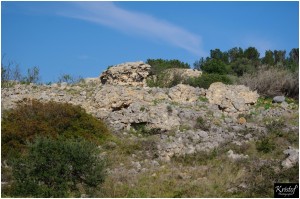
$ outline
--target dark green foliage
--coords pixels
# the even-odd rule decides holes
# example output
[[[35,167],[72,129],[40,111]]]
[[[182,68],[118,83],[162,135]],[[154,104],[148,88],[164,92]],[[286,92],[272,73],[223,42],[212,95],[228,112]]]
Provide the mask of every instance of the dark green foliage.
[[[152,75],[157,75],[161,73],[163,71],[167,69],[174,68],[190,68],[190,65],[187,63],[182,62],[176,59],[171,60],[157,59],[147,59],[146,63],[150,65],[151,67],[151,71]]]
[[[35,142],[29,145],[29,154],[14,161],[12,166],[13,170],[14,181],[11,192],[12,196],[17,197],[71,197],[70,193],[79,196],[78,184],[82,185],[85,189],[96,187],[104,181],[104,166],[103,161],[99,161],[97,147],[89,142],[81,140],[74,140],[39,138],[35,140]]]
[[[255,67],[254,66],[249,59],[243,58],[239,58],[237,59],[233,62],[230,65],[232,70],[237,76],[241,76],[246,73],[253,73],[255,71]]]
[[[235,48],[230,49],[228,52],[229,61],[230,63],[236,61],[238,59],[243,58],[244,54],[243,49],[239,47],[240,48],[236,47],[233,47]]]
[[[232,84],[232,80],[227,76],[226,75],[212,74],[207,74],[203,73],[200,77],[195,78],[191,78],[185,81],[184,83],[190,85],[194,87],[198,87],[208,89],[211,84],[215,82],[223,82],[225,84]]]
[[[268,66],[273,66],[275,62],[274,57],[274,53],[270,50],[266,50],[265,52],[265,56],[266,57],[262,58],[262,63],[265,64],[270,65]]]
[[[276,65],[282,66],[284,64],[286,57],[285,58],[286,52],[285,50],[275,50],[274,53],[274,60]]]
[[[268,153],[275,149],[275,144],[273,140],[268,137],[265,137],[267,138],[263,138],[262,140],[256,142],[256,148],[259,152]]]
[[[244,52],[244,57],[252,61],[256,61],[259,60],[260,54],[256,48],[254,47],[251,47],[247,48]]]
[[[201,69],[202,69],[203,72],[210,73],[220,74],[221,75],[228,74],[230,70],[229,66],[227,65],[222,61],[218,59],[212,59],[208,61],[207,61],[203,64]]]
[[[83,138],[92,142],[100,143],[109,137],[109,132],[105,124],[88,114],[83,109],[78,106],[71,105],[66,103],[58,103],[54,102],[42,103],[34,100],[18,106],[16,109],[8,111],[3,114],[1,134],[2,142],[1,144],[2,148],[2,158],[13,156],[18,154],[26,149],[26,142],[34,140],[38,136],[47,136],[54,137],[63,136],[66,138]]]
[[[227,52],[223,52],[219,49],[214,49],[216,50],[210,50],[210,55],[211,59],[218,60],[222,61],[223,63],[228,64],[229,62],[229,57]]]
[[[173,111],[173,109],[171,105],[168,105],[167,107],[167,111],[170,115]]]

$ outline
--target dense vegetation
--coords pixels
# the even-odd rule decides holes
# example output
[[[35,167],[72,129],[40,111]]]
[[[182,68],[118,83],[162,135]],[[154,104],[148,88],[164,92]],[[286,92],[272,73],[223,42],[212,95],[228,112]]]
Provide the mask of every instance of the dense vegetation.
[[[228,84],[233,84],[235,83],[248,85],[252,90],[256,90],[263,96],[267,96],[271,97],[277,95],[284,95],[295,98],[298,98],[299,91],[299,79],[298,75],[299,67],[299,48],[295,48],[290,51],[289,56],[286,56],[286,51],[282,50],[267,50],[262,58],[260,58],[260,54],[255,47],[251,47],[244,49],[236,47],[223,52],[219,49],[210,50],[210,56],[206,58],[202,57],[194,63],[194,69],[200,70],[204,73],[200,77],[187,80],[182,79],[178,73],[178,75],[170,74],[167,69],[174,68],[189,68],[189,65],[177,60],[147,59],[147,63],[152,66],[152,75],[155,75],[155,78],[150,78],[147,82],[150,87],[171,87],[179,83],[184,83],[196,87],[208,88],[211,83],[218,81]]]
[[[103,163],[98,159],[99,153],[97,150],[97,146],[110,138],[110,134],[105,124],[88,114],[81,107],[63,103],[58,103],[54,102],[42,103],[34,100],[26,103],[18,105],[16,109],[5,111],[2,117],[1,137],[2,141],[1,146],[2,150],[1,155],[3,161],[12,166],[12,171],[2,171],[2,176],[12,176],[13,182],[10,189],[5,189],[4,193],[10,196],[35,197],[62,197],[71,196],[78,192],[78,184],[84,186],[87,191],[96,186],[103,181]]]
[[[2,141],[1,145],[2,147],[2,158],[14,156],[20,153],[26,149],[26,141],[33,141],[38,136],[45,136],[57,138],[57,137],[62,136],[66,138],[83,138],[97,144],[101,143],[105,139],[109,136],[108,130],[104,123],[98,120],[85,112],[81,107],[72,105],[65,103],[60,103],[52,102],[44,103],[34,100],[24,104],[20,104],[16,109],[5,112],[2,119],[2,131],[1,135]]]
[[[28,154],[14,160],[12,167],[13,175],[15,180],[10,191],[11,196],[24,197],[80,197],[83,191],[87,193],[104,181],[104,162],[98,158],[98,151],[96,146],[84,140],[77,140],[73,139],[69,140],[61,139],[38,138],[32,143],[28,144],[29,150]]]

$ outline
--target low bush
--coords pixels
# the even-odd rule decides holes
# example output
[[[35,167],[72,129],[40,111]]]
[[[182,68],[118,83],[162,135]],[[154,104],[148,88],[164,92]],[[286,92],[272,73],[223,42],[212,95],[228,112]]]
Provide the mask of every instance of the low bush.
[[[165,70],[155,76],[152,76],[146,80],[147,84],[147,86],[152,87],[169,88],[175,86],[180,83],[183,82],[183,79],[180,74],[174,73],[173,75],[172,72],[169,70]]]
[[[2,150],[1,156],[4,158],[18,155],[26,150],[26,142],[34,140],[37,136],[45,136],[54,137],[63,136],[66,138],[83,138],[97,144],[102,142],[110,136],[108,129],[105,124],[85,112],[81,107],[72,105],[65,103],[50,102],[44,103],[34,100],[23,104],[21,104],[15,109],[3,113],[1,125],[2,124],[1,132],[2,144],[1,142]]]
[[[194,87],[196,87],[208,89],[211,84],[215,82],[221,82],[225,84],[232,84],[232,80],[226,75],[214,74],[207,74],[203,73],[200,77],[195,78],[191,78],[185,81],[184,83]]]
[[[283,95],[294,98],[298,99],[299,91],[299,79],[298,72],[292,73],[291,71],[280,68],[270,67],[260,67],[255,73],[251,74],[245,74],[239,79],[239,83],[248,86],[252,90],[257,90],[260,95],[265,96],[273,97],[279,95]]]
[[[265,153],[268,153],[274,150],[275,148],[275,144],[273,140],[271,138],[267,137],[265,138],[264,138],[261,140],[256,142],[256,147],[257,151]]]
[[[149,64],[151,67],[151,74],[153,75],[157,75],[161,73],[163,71],[167,69],[174,68],[190,68],[190,65],[186,63],[180,61],[176,59],[171,60],[157,59],[147,59],[146,64]]]
[[[29,154],[17,159],[12,164],[14,181],[11,188],[11,195],[15,197],[80,197],[82,190],[78,189],[80,183],[85,192],[89,192],[104,181],[104,162],[98,158],[97,146],[83,140],[72,140],[41,138],[37,138],[35,142],[29,145]]]
[[[210,127],[208,123],[207,124],[207,120],[206,122],[202,117],[198,117],[196,121],[195,128],[205,130],[203,131],[208,131]]]

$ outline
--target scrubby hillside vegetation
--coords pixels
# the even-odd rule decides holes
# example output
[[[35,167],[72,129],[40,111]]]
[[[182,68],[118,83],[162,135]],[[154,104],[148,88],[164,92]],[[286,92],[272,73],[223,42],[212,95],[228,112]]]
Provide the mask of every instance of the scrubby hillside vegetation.
[[[37,67],[29,69],[27,74],[21,76],[18,67],[6,66],[2,64],[1,97],[2,116],[1,121],[1,163],[2,197],[169,197],[273,197],[273,183],[278,182],[299,182],[299,108],[298,99],[299,87],[298,72],[299,62],[298,49],[293,49],[286,58],[286,51],[267,51],[262,59],[255,48],[251,47],[246,49],[236,48],[223,52],[218,49],[212,50],[210,56],[195,62],[193,70],[188,64],[177,60],[149,59],[145,62],[129,62],[109,67],[100,77],[83,79],[64,74],[54,83],[43,84],[39,82],[39,71]]]

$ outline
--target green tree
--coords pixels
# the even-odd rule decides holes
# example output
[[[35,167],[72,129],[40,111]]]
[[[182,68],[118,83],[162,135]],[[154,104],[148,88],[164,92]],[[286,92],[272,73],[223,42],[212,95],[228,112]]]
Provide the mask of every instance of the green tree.
[[[285,59],[286,53],[286,51],[284,50],[274,50],[274,54],[275,64],[277,65],[281,65],[281,66],[285,63],[286,57]]]
[[[219,49],[213,49],[215,50],[210,50],[210,58],[212,59],[219,60],[225,63],[226,64],[230,63],[229,62],[228,58],[228,54],[227,52],[223,52]]]
[[[260,54],[256,48],[254,47],[251,47],[247,48],[244,52],[244,57],[252,61],[256,61],[259,60]]]
[[[265,55],[262,59],[262,63],[265,64],[270,65],[268,66],[273,66],[275,62],[274,57],[274,53],[270,50],[266,50],[265,53]]]
[[[289,55],[289,59],[287,59],[286,63],[287,69],[288,67],[291,71],[296,72],[298,69],[299,71],[299,48],[294,48],[290,51]]]
[[[104,181],[104,162],[99,159],[98,156],[99,152],[96,146],[84,140],[71,140],[42,138],[38,138],[35,142],[29,145],[29,151],[28,155],[23,156],[15,160],[12,167],[14,179],[14,182],[12,186],[12,195],[15,197],[70,197],[75,196],[80,197],[80,192],[77,185],[80,184],[87,190],[96,187]]]
[[[202,71],[209,73],[224,74],[228,74],[230,71],[230,67],[223,62],[223,61],[216,59],[212,59],[208,61],[203,64],[202,69]]]
[[[292,62],[298,64],[299,66],[299,48],[294,48],[290,51],[289,56]]]
[[[246,73],[251,73],[255,71],[255,69],[253,65],[249,59],[244,58],[240,58],[230,64],[232,70],[237,76],[241,76]]]
[[[244,54],[243,49],[239,47],[240,48],[235,47],[231,49],[228,51],[229,62],[233,62],[240,58],[243,58]]]

